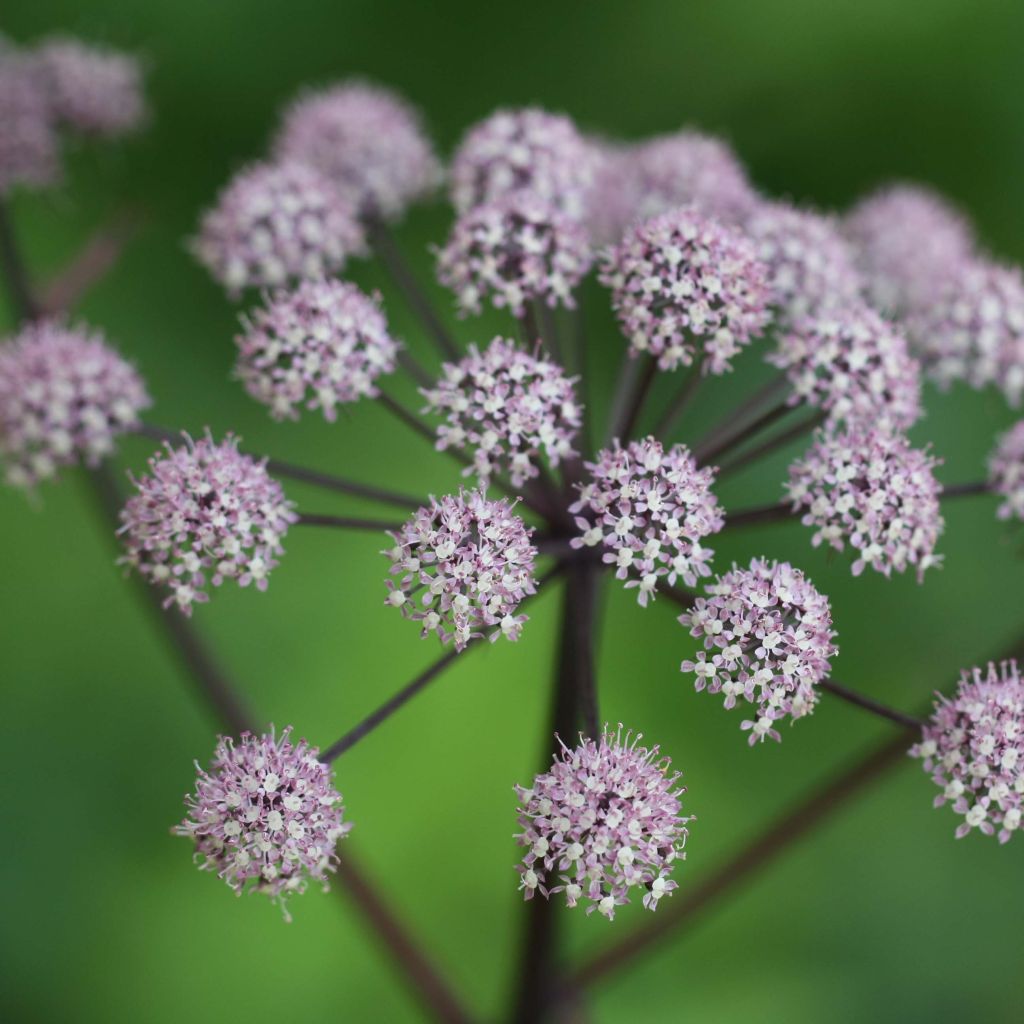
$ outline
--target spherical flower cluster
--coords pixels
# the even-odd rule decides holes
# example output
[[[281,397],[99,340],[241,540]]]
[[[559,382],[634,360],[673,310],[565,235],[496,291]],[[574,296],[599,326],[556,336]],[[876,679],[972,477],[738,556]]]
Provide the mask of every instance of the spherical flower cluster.
[[[463,212],[481,203],[494,200],[510,192],[525,189],[556,206],[570,216],[579,219],[585,214],[597,167],[597,156],[593,147],[583,138],[570,118],[535,108],[497,111],[468,130],[453,157],[450,172],[452,201],[458,211]]]
[[[862,422],[897,429],[907,429],[922,416],[920,366],[909,354],[906,339],[900,330],[863,303],[802,319],[780,337],[777,350],[768,357],[768,361],[785,370],[793,388],[790,404],[804,402],[827,411],[832,421]]]
[[[1024,420],[1018,422],[1000,437],[995,450],[989,460],[989,480],[992,490],[1002,497],[1003,501],[998,510],[998,517],[1002,519],[1016,518],[1024,520]]]
[[[907,320],[908,334],[927,371],[942,387],[960,379],[979,389],[994,384],[1000,388],[1011,405],[1019,406],[1024,390],[1024,276],[1018,267],[1004,267],[977,260],[963,271],[932,304]]]
[[[230,293],[236,294],[245,287],[281,286],[292,278],[317,278],[340,269],[349,256],[363,252],[366,240],[354,209],[319,172],[299,163],[256,164],[240,172],[220,194],[216,206],[205,214],[193,246],[197,258]]]
[[[676,859],[685,859],[684,847],[691,818],[682,816],[680,797],[685,792],[667,757],[659,757],[659,747],[640,747],[641,735],[623,734],[621,725],[615,734],[606,728],[599,741],[581,738],[578,747],[570,750],[561,739],[550,770],[535,777],[532,787],[514,787],[520,802],[519,823],[523,829],[516,840],[527,852],[518,868],[525,900],[532,899],[537,892],[546,898],[564,892],[567,907],[575,907],[582,898],[588,900],[587,914],[596,910],[612,921],[616,907],[630,902],[630,889],[643,889],[643,906],[654,912],[660,899],[678,887],[668,876]]]
[[[898,184],[885,187],[861,200],[845,217],[844,229],[854,248],[870,302],[883,313],[901,316],[926,307],[935,300],[949,282],[955,280],[971,257],[975,243],[966,220],[939,195],[924,187],[907,184]]]
[[[127,552],[121,562],[138,570],[146,580],[171,592],[164,607],[174,604],[189,615],[193,604],[208,601],[207,583],[217,586],[231,578],[244,587],[254,583],[259,590],[266,590],[268,574],[276,565],[288,527],[298,519],[293,503],[287,500],[279,484],[267,474],[265,464],[237,451],[237,440],[230,436],[218,445],[208,436],[174,449],[167,443],[165,453],[149,459],[150,473],[134,481],[137,492],[128,499],[121,513],[123,543]]]
[[[142,70],[139,60],[134,56],[114,50],[85,44],[70,38],[57,38],[48,41],[40,48],[39,55],[46,76],[53,112],[60,123],[79,133],[110,138],[119,136],[138,128],[145,116],[145,105],[142,86]]]
[[[648,352],[657,359],[660,370],[671,370],[691,364],[697,356],[697,345],[702,345],[704,370],[717,375],[731,370],[731,359],[766,325],[771,294],[767,281],[767,269],[757,257],[752,244],[738,232],[703,217],[694,206],[679,208],[634,226],[606,257],[600,280],[612,290],[612,302],[634,353]]]
[[[0,347],[0,461],[5,465],[7,482],[26,489],[54,475],[59,467],[81,460],[92,467],[113,451],[115,437],[138,425],[140,412],[152,403],[135,368],[108,347],[99,332],[43,321],[26,327],[14,338]]]
[[[309,880],[324,883],[338,860],[334,844],[353,828],[343,821],[344,808],[341,795],[334,788],[331,768],[317,759],[318,750],[302,741],[292,744],[289,726],[277,737],[273,731],[258,737],[245,732],[237,744],[230,738],[219,738],[210,772],[198,766],[195,792],[185,797],[188,815],[174,833],[194,841],[201,870],[213,871],[240,895],[245,888],[267,894],[283,908],[287,920],[286,897],[305,891]]]
[[[702,539],[721,530],[724,524],[723,512],[711,490],[715,472],[711,467],[699,468],[685,445],[677,444],[666,453],[660,441],[650,437],[621,447],[618,442],[599,453],[596,463],[587,463],[591,481],[581,486],[578,500],[569,508],[582,535],[570,541],[573,548],[605,546],[604,562],[616,566],[617,579],[627,580],[626,587],[638,587],[637,600],[643,607],[654,594],[661,579],[673,585],[679,577],[689,586],[695,586],[699,577],[711,574],[709,564],[714,552],[700,543]]]
[[[941,557],[933,552],[944,525],[939,504],[941,489],[932,472],[939,462],[926,451],[913,448],[904,435],[859,424],[840,432],[818,431],[811,449],[791,466],[787,491],[795,511],[803,511],[802,523],[816,529],[812,542],[815,547],[825,543],[842,552],[847,542],[858,552],[851,571],[858,576],[867,565],[887,576],[915,566],[919,581],[928,568],[941,564]]]
[[[279,159],[308,164],[327,177],[356,210],[393,219],[401,215],[410,204],[432,192],[441,183],[442,168],[424,131],[418,112],[392,91],[369,82],[351,81],[300,97],[286,112],[274,149]]]
[[[854,265],[852,250],[832,221],[827,217],[783,203],[761,203],[744,223],[744,231],[753,240],[757,254],[768,268],[774,303],[781,321],[790,325],[800,318],[845,306],[857,300],[862,288],[862,281]]]
[[[794,721],[812,712],[819,696],[816,687],[830,673],[830,660],[836,653],[829,602],[800,571],[787,564],[754,559],[748,569],[735,568],[707,586],[708,598],[698,597],[693,608],[678,619],[697,639],[703,639],[705,650],[697,652],[696,659],[682,661],[682,671],[695,673],[697,692],[723,693],[725,708],[732,709],[740,697],[756,707],[756,719],[742,721],[741,729],[750,730],[749,745],[768,738],[781,739],[774,724],[787,715]]]
[[[937,808],[950,800],[954,811],[965,818],[954,834],[960,839],[976,827],[985,835],[998,834],[999,843],[1006,843],[1021,826],[1024,791],[1024,687],[1015,660],[996,666],[990,662],[985,672],[978,668],[963,673],[955,695],[951,698],[940,696],[930,721],[924,726],[922,741],[910,750],[911,755],[923,759],[923,766],[941,790],[933,802]]]
[[[572,291],[587,271],[592,261],[587,236],[580,224],[553,205],[530,192],[518,191],[468,209],[457,218],[448,242],[438,253],[438,276],[442,283],[453,290],[462,312],[480,313],[481,300],[489,297],[496,308],[508,308],[514,315],[521,316],[528,302],[538,300],[550,306],[574,306]]]
[[[574,378],[568,378],[556,363],[518,349],[511,341],[497,337],[482,354],[473,344],[460,362],[444,365],[444,374],[435,388],[424,390],[428,410],[446,415],[446,422],[438,427],[438,450],[472,448],[473,462],[465,474],[476,473],[481,487],[486,487],[493,475],[507,469],[515,487],[539,475],[538,459],[542,452],[552,466],[575,453],[572,444],[581,424],[582,410],[574,395]]]
[[[337,405],[378,395],[377,377],[394,371],[400,346],[390,335],[378,298],[368,296],[354,285],[329,279],[302,282],[292,291],[275,294],[243,321],[243,331],[236,339],[240,351],[236,371],[251,396],[267,405],[275,419],[298,418],[300,408],[321,409],[327,421],[335,421]]]
[[[0,41],[0,195],[19,185],[37,188],[53,184],[60,175],[59,140],[57,135],[48,91],[40,63],[34,56],[6,47]]]
[[[528,616],[515,613],[523,598],[536,592],[533,571],[536,552],[530,540],[531,533],[506,500],[488,500],[480,490],[432,499],[393,535],[396,547],[385,553],[391,558],[388,604],[402,609],[404,616],[422,624],[422,637],[435,633],[444,644],[453,643],[457,651],[462,651],[473,638],[487,636],[493,643],[500,635],[516,641]]]

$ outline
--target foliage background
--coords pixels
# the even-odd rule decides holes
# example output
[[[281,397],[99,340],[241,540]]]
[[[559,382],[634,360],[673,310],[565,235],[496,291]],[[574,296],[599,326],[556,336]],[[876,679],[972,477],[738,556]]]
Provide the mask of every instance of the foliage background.
[[[612,134],[630,137],[692,123],[731,138],[762,189],[836,207],[891,176],[926,179],[965,205],[987,245],[1007,260],[1024,259],[1024,96],[1020,68],[1021,4],[888,0],[683,3],[423,3],[202,0],[15,0],[4,5],[3,30],[22,41],[56,29],[145,51],[151,59],[152,128],[123,149],[75,155],[64,190],[16,202],[20,230],[37,271],[57,267],[100,221],[126,201],[145,206],[149,223],[124,260],[80,308],[140,363],[158,402],[153,418],[170,427],[240,431],[253,448],[422,493],[456,485],[450,465],[366,402],[334,429],[314,419],[275,427],[229,378],[235,312],[182,248],[198,213],[235,168],[261,153],[279,105],[303,85],[361,72],[391,84],[420,104],[446,151],[467,125],[500,104],[541,103]],[[33,507],[15,492],[1,493],[0,654],[5,894],[0,936],[6,1021],[417,1020],[416,1009],[339,895],[298,900],[290,927],[263,899],[234,900],[216,877],[196,874],[184,843],[167,835],[192,780],[192,758],[208,758],[216,732],[112,564],[111,540],[97,528],[86,488],[73,475]],[[705,920],[593,994],[592,1020],[756,1022],[1019,1021],[1021,840],[1004,848],[976,836],[954,843],[952,813],[931,810],[931,783],[910,763]],[[357,854],[479,1009],[494,1017],[504,1001],[521,915],[513,864],[514,781],[528,779],[538,759],[552,656],[554,600],[549,594],[520,642],[477,651],[338,765]],[[227,589],[195,616],[267,718],[327,744],[436,654],[383,604],[378,538],[296,529],[267,596]],[[809,786],[886,732],[886,725],[830,700],[779,744],[748,751],[738,722],[677,673],[689,645],[665,602],[645,612],[611,587],[601,648],[603,714],[646,731],[684,768],[697,821],[679,881],[686,887]],[[993,520],[994,501],[980,497],[949,507],[944,568],[919,588],[912,579],[850,578],[845,564],[813,551],[799,525],[746,530],[717,544],[719,566],[763,552],[796,561],[832,598],[841,647],[836,677],[906,709],[1012,639],[1021,627],[1020,543]],[[996,397],[928,393],[929,417],[916,434],[946,458],[944,480],[976,479],[995,432],[1013,418]],[[399,234],[424,275],[450,214],[442,204],[414,212]],[[731,481],[723,496],[734,508],[774,500],[786,457]],[[608,380],[622,348],[599,288],[589,289],[591,347]],[[751,352],[736,377],[708,395],[685,433],[697,434],[764,371]],[[637,907],[611,925],[576,913],[569,923],[574,950],[592,949],[640,920]],[[397,298],[388,304],[395,329],[424,354],[427,346]],[[305,508],[328,511],[358,506],[290,487]],[[498,317],[463,324],[460,336],[485,340],[508,324]],[[124,458],[141,466],[149,446],[132,440]],[[366,262],[353,272],[365,286],[384,282]]]

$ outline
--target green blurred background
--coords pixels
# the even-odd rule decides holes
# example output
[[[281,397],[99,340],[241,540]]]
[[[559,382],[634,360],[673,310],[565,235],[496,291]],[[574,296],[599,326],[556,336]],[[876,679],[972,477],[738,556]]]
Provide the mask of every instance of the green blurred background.
[[[1006,260],[1024,259],[1024,4],[887,0],[682,3],[269,3],[193,0],[8,0],[0,29],[23,41],[57,29],[147,53],[154,120],[145,136],[116,149],[75,154],[64,189],[13,204],[26,249],[38,274],[57,268],[97,224],[127,202],[145,207],[149,222],[124,259],[79,309],[138,361],[158,402],[152,417],[167,427],[240,431],[251,448],[421,494],[455,487],[458,475],[446,461],[368,402],[332,428],[315,418],[278,427],[229,380],[235,311],[182,247],[200,212],[236,167],[262,153],[279,105],[302,86],[360,72],[396,87],[423,108],[445,152],[466,126],[500,104],[538,103],[569,112],[586,127],[629,138],[690,123],[729,137],[763,190],[833,207],[894,176],[925,179],[964,204],[986,244]],[[82,480],[70,474],[34,507],[16,492],[1,493],[0,650],[5,896],[0,923],[3,1019],[10,1021],[416,1021],[420,1014],[343,897],[312,892],[296,902],[291,926],[265,899],[234,899],[222,882],[194,870],[186,843],[169,835],[193,779],[192,759],[208,759],[216,730],[117,570]],[[700,923],[592,993],[590,1020],[723,1022],[1020,1021],[1020,910],[1024,841],[1005,848],[976,835],[954,843],[952,812],[932,810],[933,786],[910,762]],[[514,872],[514,782],[528,780],[540,755],[555,631],[555,594],[540,599],[521,642],[478,649],[337,765],[354,830],[349,845],[480,1012],[494,1019],[505,1002],[522,913]],[[437,655],[384,602],[378,537],[296,529],[267,595],[227,587],[195,615],[263,716],[325,745]],[[603,713],[658,740],[685,773],[695,822],[680,886],[694,884],[779,810],[888,731],[886,725],[826,697],[814,718],[785,733],[783,744],[748,749],[738,721],[677,672],[691,645],[665,601],[644,612],[616,585],[608,589],[599,667]],[[795,561],[831,596],[841,649],[835,677],[907,710],[1015,637],[1022,625],[1019,540],[993,520],[995,500],[975,497],[948,507],[945,568],[920,587],[911,578],[851,577],[846,563],[814,550],[798,524],[749,529],[716,541],[718,567],[762,553]],[[944,481],[977,479],[995,433],[1013,419],[995,395],[928,393],[929,417],[914,435],[945,457]],[[424,277],[451,215],[442,203],[413,211],[398,234]],[[686,422],[690,439],[765,375],[753,351]],[[735,509],[776,499],[787,454],[723,486],[723,501]],[[591,352],[607,382],[622,349],[600,288],[587,288]],[[569,936],[575,956],[638,924],[643,911],[631,906],[613,922],[570,914]],[[430,348],[374,264],[356,264],[354,279],[384,288],[394,329],[426,358]],[[306,511],[356,511],[360,504],[289,487]],[[484,340],[510,324],[498,315],[460,325],[461,338]],[[121,462],[140,467],[150,446],[129,440]]]

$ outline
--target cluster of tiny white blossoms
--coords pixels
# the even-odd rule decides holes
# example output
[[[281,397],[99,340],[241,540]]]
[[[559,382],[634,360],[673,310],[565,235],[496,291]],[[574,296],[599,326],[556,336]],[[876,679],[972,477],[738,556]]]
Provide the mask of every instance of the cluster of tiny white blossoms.
[[[854,265],[853,252],[832,219],[812,211],[799,209],[783,202],[762,202],[743,223],[744,232],[753,240],[758,256],[767,267],[777,317],[783,324],[791,324],[804,317],[818,314],[856,302],[862,290],[862,280]]]
[[[523,351],[509,341],[498,336],[483,353],[470,344],[467,355],[457,363],[445,363],[443,375],[434,388],[423,390],[428,411],[445,415],[447,421],[437,427],[437,449],[471,449],[473,461],[464,473],[476,473],[481,486],[486,488],[492,476],[507,469],[513,485],[518,486],[539,475],[539,457],[542,452],[552,467],[574,454],[573,441],[581,425],[582,409],[575,399],[574,378],[567,377],[561,367],[546,358]]]
[[[989,460],[989,482],[991,487],[1003,500],[998,509],[997,516],[1002,519],[1016,518],[1024,520],[1024,421],[1019,421],[1000,437],[996,447]]]
[[[954,833],[959,839],[977,827],[985,836],[997,833],[1000,843],[1006,843],[1021,826],[1024,795],[1024,686],[1015,661],[1010,661],[963,673],[954,697],[939,696],[933,714],[924,727],[922,740],[910,750],[911,755],[922,759],[924,767],[941,791],[934,800],[936,808],[951,801],[955,812],[965,818]]]
[[[909,428],[922,416],[920,365],[911,357],[902,331],[861,302],[844,308],[800,320],[780,337],[777,349],[767,357],[769,362],[785,370],[793,389],[789,404],[806,403],[826,411],[832,421],[860,421],[899,430]]]
[[[693,609],[681,615],[678,620],[705,644],[694,660],[683,660],[681,670],[696,675],[696,690],[725,694],[724,707],[732,709],[740,697],[756,707],[756,719],[743,721],[740,728],[750,731],[749,743],[781,738],[773,724],[787,715],[794,721],[812,712],[818,698],[817,684],[829,675],[831,658],[836,654],[829,602],[800,571],[787,564],[754,559],[748,569],[735,568],[705,587],[709,596],[696,598]]]
[[[197,258],[229,293],[237,295],[244,287],[279,287],[292,279],[315,278],[340,270],[350,256],[362,254],[366,240],[354,206],[335,189],[329,180],[311,167],[295,162],[253,165],[243,170],[223,189],[214,207],[205,214],[192,247]]]
[[[263,591],[282,551],[281,541],[297,517],[293,503],[287,500],[279,484],[266,471],[265,464],[237,451],[237,439],[230,436],[217,445],[210,435],[175,448],[165,443],[165,452],[150,459],[150,473],[133,480],[136,490],[121,511],[121,532],[126,553],[121,562],[138,571],[147,580],[171,592],[164,606],[173,604],[189,615],[193,604],[208,601],[207,585],[219,586],[224,580],[234,579],[243,587],[253,584]]]
[[[244,732],[237,743],[230,738],[220,737],[209,772],[197,764],[196,791],[185,798],[189,816],[173,831],[194,841],[200,869],[214,872],[240,895],[245,890],[263,892],[280,904],[287,920],[286,897],[304,892],[310,879],[327,886],[327,871],[333,871],[338,858],[334,846],[353,826],[343,821],[344,806],[341,795],[334,788],[331,768],[317,759],[318,750],[303,741],[292,744],[289,726],[277,737],[273,730],[259,737]]]
[[[702,358],[705,371],[717,375],[731,370],[731,359],[766,326],[771,293],[767,281],[767,269],[757,256],[752,242],[739,232],[706,218],[695,206],[686,206],[644,221],[629,230],[619,245],[606,252],[600,275],[601,282],[612,290],[612,302],[633,354],[651,353],[661,370],[671,371]]]
[[[692,587],[700,577],[709,575],[713,550],[701,545],[702,539],[723,529],[724,515],[713,493],[714,469],[698,467],[686,446],[679,443],[666,452],[659,440],[651,437],[621,447],[618,441],[599,453],[596,462],[585,464],[590,480],[579,487],[579,498],[569,509],[581,534],[570,541],[573,548],[604,546],[603,562],[616,566],[616,577],[639,590],[636,595],[641,606],[655,596],[657,585],[663,578],[671,585],[679,578]]]
[[[277,292],[242,320],[243,332],[235,338],[240,352],[235,372],[253,398],[267,405],[275,419],[298,418],[300,408],[321,409],[326,420],[335,421],[338,405],[378,395],[377,378],[395,370],[400,344],[392,338],[378,296],[370,297],[353,284],[329,279],[301,282],[293,291]]]
[[[527,304],[536,300],[547,305],[573,307],[572,291],[590,267],[591,253],[587,235],[580,223],[531,191],[520,190],[474,206],[457,217],[447,244],[437,252],[437,278],[454,292],[461,312],[480,313],[481,301],[488,298],[496,308],[508,308],[515,316],[522,316]]]
[[[391,559],[387,604],[401,609],[405,617],[421,623],[423,638],[434,632],[444,644],[453,643],[457,651],[462,651],[473,638],[487,636],[492,642],[500,636],[516,641],[528,616],[515,612],[523,598],[536,592],[533,571],[536,551],[530,540],[531,532],[506,499],[490,500],[480,491],[460,492],[457,496],[447,495],[419,509],[393,536],[395,547],[385,553]]]
[[[859,575],[867,566],[887,576],[914,566],[920,581],[927,568],[941,564],[941,557],[933,552],[944,525],[939,506],[940,487],[932,471],[940,463],[925,450],[913,448],[904,435],[859,424],[840,431],[817,431],[811,450],[791,465],[787,491],[795,511],[803,511],[802,522],[816,530],[811,543],[816,547],[824,543],[841,552],[848,542],[858,553],[852,565],[853,575]]]
[[[24,327],[18,335],[0,345],[0,461],[4,466],[7,483],[27,489],[54,475],[60,467],[82,461],[93,467],[113,451],[115,438],[138,425],[140,413],[151,404],[143,381],[133,367],[108,346],[98,331],[46,321]]]
[[[675,861],[686,857],[683,849],[692,817],[683,817],[680,798],[686,789],[678,784],[679,772],[670,772],[670,759],[659,756],[659,747],[640,747],[641,735],[624,734],[621,727],[613,734],[607,727],[599,740],[581,738],[578,746],[571,750],[560,740],[550,771],[537,775],[531,787],[514,787],[521,804],[518,821],[523,830],[516,840],[526,851],[518,870],[525,899],[532,899],[538,891],[545,899],[563,892],[567,906],[575,907],[581,899],[588,900],[587,914],[596,910],[612,921],[617,907],[629,903],[631,889],[643,890],[643,906],[654,912],[660,899],[678,887],[668,876]]]

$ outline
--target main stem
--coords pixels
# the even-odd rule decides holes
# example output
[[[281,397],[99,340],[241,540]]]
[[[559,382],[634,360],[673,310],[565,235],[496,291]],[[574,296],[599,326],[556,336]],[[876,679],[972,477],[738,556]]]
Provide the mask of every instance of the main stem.
[[[27,269],[23,261],[12,221],[5,201],[0,196],[0,257],[16,319],[24,321],[34,320],[39,316],[41,311],[34,294]]]

